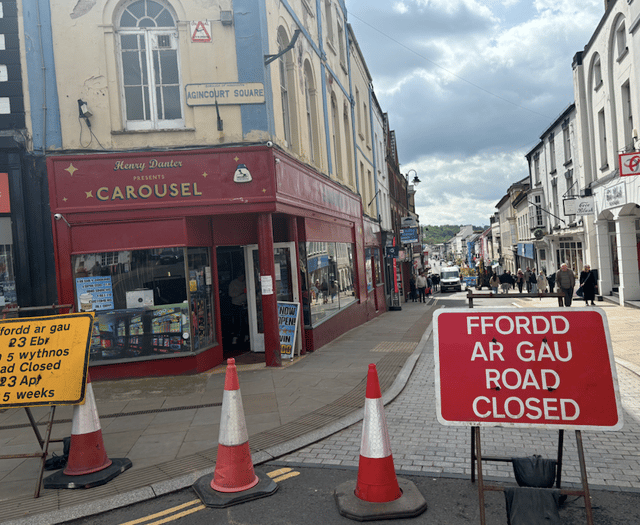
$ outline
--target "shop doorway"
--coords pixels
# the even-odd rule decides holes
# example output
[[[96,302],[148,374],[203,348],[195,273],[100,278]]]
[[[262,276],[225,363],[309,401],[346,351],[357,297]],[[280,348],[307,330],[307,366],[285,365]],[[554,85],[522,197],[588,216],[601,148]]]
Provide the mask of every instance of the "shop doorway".
[[[244,282],[246,291],[246,278],[244,250],[242,246],[232,246],[228,247],[218,247],[216,251],[217,261],[222,342],[224,351],[223,355],[225,359],[250,351],[251,345],[249,327],[248,311],[246,293],[243,302],[241,296],[237,296],[235,302],[231,295],[237,293],[232,289],[242,290],[241,282]]]
[[[244,264],[247,271],[247,285],[250,344],[252,352],[265,352],[263,319],[262,312],[262,287],[259,270],[258,245],[250,245],[245,247],[245,259]],[[299,293],[297,255],[297,250],[294,241],[284,243],[274,243],[275,281],[273,285],[277,301],[300,302]],[[299,329],[297,345],[301,345],[301,333]]]

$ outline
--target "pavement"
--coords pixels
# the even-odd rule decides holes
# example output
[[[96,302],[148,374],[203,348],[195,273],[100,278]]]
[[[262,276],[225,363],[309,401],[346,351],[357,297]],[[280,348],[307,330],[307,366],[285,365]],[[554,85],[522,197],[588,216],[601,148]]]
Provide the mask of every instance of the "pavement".
[[[432,299],[429,304],[403,303],[401,311],[390,311],[348,332],[317,351],[284,363],[282,368],[267,368],[251,354],[237,358],[240,387],[254,465],[271,462],[332,467],[357,468],[362,418],[368,364],[376,362],[397,473],[425,474],[469,483],[469,429],[443,426],[436,421],[433,379],[433,342],[431,320],[439,299]],[[53,524],[95,514],[166,494],[190,486],[202,475],[214,472],[225,371],[224,365],[199,375],[92,382],[106,450],[110,458],[127,457],[134,466],[104,486],[88,489],[62,490],[42,489],[39,499],[33,498],[39,463],[36,459],[0,459],[0,523]],[[583,432],[590,488],[640,493],[640,396],[640,350],[636,344],[640,309],[604,301],[597,304],[607,315],[617,367],[626,426],[619,432]],[[483,429],[483,453],[518,451],[534,445],[535,453],[554,458],[557,444],[557,432]],[[23,409],[11,409],[0,412],[0,455],[37,452],[36,439]],[[565,464],[563,470],[563,487],[579,483],[579,469],[571,437],[565,437]],[[61,438],[70,435],[72,407],[57,407],[52,437]],[[513,307],[556,307],[555,299],[519,299],[511,293]],[[506,480],[509,476],[509,466],[487,466],[486,479]],[[48,408],[31,409],[39,422],[47,420]],[[61,455],[61,444],[55,444],[49,450]],[[475,307],[491,306],[476,302]]]

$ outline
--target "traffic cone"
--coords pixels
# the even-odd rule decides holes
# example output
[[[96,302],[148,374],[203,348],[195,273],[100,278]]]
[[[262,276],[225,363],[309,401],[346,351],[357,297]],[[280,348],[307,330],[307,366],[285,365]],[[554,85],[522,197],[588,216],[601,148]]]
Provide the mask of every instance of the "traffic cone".
[[[220,508],[271,495],[277,490],[277,484],[267,477],[255,471],[252,462],[237,372],[234,359],[229,359],[227,363],[221,415],[216,464],[212,480],[210,474],[197,480],[193,487],[204,504],[209,507]]]
[[[90,378],[87,373],[87,380],[84,404],[74,406],[69,454],[66,468],[62,471],[54,474],[44,480],[44,488],[88,488],[101,485],[106,483],[132,466],[131,460],[125,458],[109,459],[105,450],[100,423]]]
[[[398,519],[418,516],[427,509],[427,503],[412,482],[396,477],[389,437],[384,412],[384,407],[375,364],[370,364],[368,370],[361,447],[357,480],[343,483],[334,492],[340,514],[351,519],[362,521],[368,521],[376,519]]]
[[[374,364],[370,364],[368,372],[362,436],[357,483],[355,490],[355,495],[362,500],[372,502],[388,502],[399,498],[402,494],[399,487],[395,471],[389,438],[376,368]]]

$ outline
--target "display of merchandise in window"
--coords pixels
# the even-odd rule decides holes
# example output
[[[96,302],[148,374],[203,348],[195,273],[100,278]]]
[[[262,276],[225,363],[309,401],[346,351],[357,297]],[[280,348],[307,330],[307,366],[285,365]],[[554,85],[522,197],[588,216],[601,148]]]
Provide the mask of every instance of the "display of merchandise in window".
[[[96,312],[91,341],[91,361],[145,359],[167,355],[190,353],[211,347],[215,340],[210,259],[209,248],[168,248],[160,249],[114,252],[109,254],[84,254],[74,256],[72,262],[75,274],[76,298],[79,310]]]

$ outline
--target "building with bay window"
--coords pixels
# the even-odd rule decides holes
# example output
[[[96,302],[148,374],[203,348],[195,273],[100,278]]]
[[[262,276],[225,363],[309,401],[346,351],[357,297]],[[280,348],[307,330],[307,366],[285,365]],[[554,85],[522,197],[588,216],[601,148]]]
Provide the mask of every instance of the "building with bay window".
[[[44,127],[44,116],[34,111],[27,127],[41,131],[49,191],[59,302],[96,312],[91,345],[91,372],[94,379],[197,372],[207,369],[242,351],[264,352],[266,365],[277,366],[281,363],[278,304],[297,303],[301,318],[294,352],[309,352],[386,310],[377,185],[378,144],[388,141],[372,123],[372,82],[348,21],[346,7],[339,1],[281,3],[247,0],[213,6],[168,0],[140,0],[87,4],[53,0],[42,14],[51,30],[26,56],[27,69],[42,61],[50,68],[44,83],[31,74],[27,84],[29,93],[44,93],[58,118]],[[35,27],[35,14],[25,1],[25,28]]]

